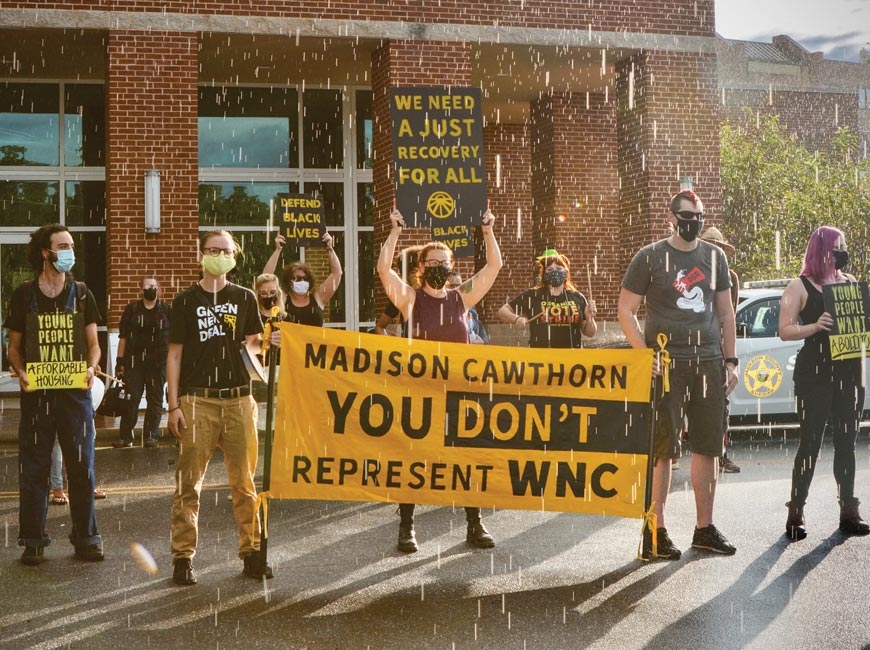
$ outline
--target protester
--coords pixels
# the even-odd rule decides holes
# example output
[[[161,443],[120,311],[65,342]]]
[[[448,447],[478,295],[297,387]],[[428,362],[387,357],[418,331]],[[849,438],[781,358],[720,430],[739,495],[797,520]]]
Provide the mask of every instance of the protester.
[[[727,448],[730,442],[729,425],[729,408],[726,408],[725,419],[725,433],[723,441],[723,451],[719,459],[719,470],[725,473],[739,473],[742,469],[728,457]],[[702,240],[715,245],[721,249],[728,258],[734,258],[735,248],[726,241],[719,229],[714,226],[710,226],[699,236]],[[731,289],[730,294],[733,307],[735,311],[739,301],[739,275],[729,266],[729,273],[731,281]],[[730,400],[726,402],[726,406],[730,407]]]
[[[546,249],[536,260],[536,287],[526,290],[501,307],[498,312],[499,319],[521,331],[529,330],[529,346],[533,348],[582,348],[582,336],[593,337],[597,331],[595,301],[586,299],[584,295],[577,291],[571,279],[569,259],[553,249]]]
[[[324,322],[323,311],[340,284],[342,273],[341,263],[334,249],[334,239],[328,232],[323,235],[322,241],[326,244],[330,268],[330,273],[322,284],[317,285],[311,267],[298,261],[284,266],[281,276],[283,287],[289,299],[286,305],[286,321],[305,325],[322,326]],[[281,252],[286,241],[280,233],[275,237],[275,249],[263,269],[263,274],[271,274],[275,271]],[[276,345],[280,345],[280,340],[273,341]]]
[[[401,213],[394,209],[390,216],[392,228],[380,251],[377,268],[388,299],[397,307],[410,329],[410,336],[416,339],[469,343],[469,335],[464,313],[479,302],[491,287],[502,265],[501,253],[493,232],[494,215],[488,210],[484,215],[482,228],[486,252],[486,264],[459,290],[446,288],[446,283],[451,273],[453,262],[453,253],[443,242],[431,242],[421,247],[416,270],[419,288],[415,289],[391,267],[400,231],[405,224]],[[399,504],[400,522],[397,547],[401,552],[414,552],[418,550],[414,525],[415,504]],[[480,508],[466,507],[467,532],[466,543],[482,548],[491,548],[496,543],[481,521]]]
[[[115,376],[123,381],[129,398],[127,409],[121,416],[118,440],[112,444],[116,448],[133,447],[134,429],[138,419],[139,405],[144,391],[146,398],[146,407],[143,425],[143,446],[150,448],[157,447],[161,436],[160,423],[163,413],[164,387],[166,380],[166,355],[168,344],[170,305],[159,298],[160,285],[154,276],[144,276],[141,283],[142,299],[130,303],[125,307],[119,326],[119,338]]]
[[[4,325],[9,331],[8,357],[12,372],[18,379],[20,389],[19,468],[19,545],[25,547],[20,561],[27,565],[36,565],[44,561],[44,549],[51,541],[45,528],[48,505],[49,481],[52,450],[57,437],[67,464],[70,510],[72,525],[69,537],[78,558],[87,561],[100,561],[104,559],[101,536],[97,524],[94,503],[94,446],[95,442],[94,413],[90,392],[101,355],[97,334],[99,316],[93,295],[84,283],[74,281],[71,272],[75,262],[74,241],[67,227],[50,223],[31,233],[27,256],[36,279],[21,284],[13,293],[10,312]],[[74,358],[86,362],[86,388],[38,389],[30,384],[26,374],[27,350],[37,348],[39,332],[29,316],[34,314],[66,315],[71,322],[71,333]]]
[[[168,424],[170,432],[180,443],[172,511],[171,548],[174,560],[173,581],[180,585],[191,585],[197,582],[192,560],[196,552],[201,487],[208,464],[218,444],[222,448],[233,501],[233,511],[239,533],[239,556],[243,561],[243,575],[259,579],[272,577],[272,571],[260,553],[259,524],[255,511],[256,493],[254,478],[258,458],[257,407],[251,392],[251,381],[241,356],[241,345],[259,346],[262,329],[255,296],[250,290],[227,281],[227,272],[235,267],[238,244],[228,231],[218,230],[205,233],[200,242],[202,280],[176,296],[172,306],[167,367],[169,413]]]
[[[682,554],[668,536],[664,514],[671,481],[671,459],[680,456],[680,433],[687,420],[688,446],[692,453],[691,474],[697,518],[692,544],[695,548],[730,555],[737,551],[713,524],[713,509],[718,473],[715,462],[721,453],[727,396],[736,385],[735,318],[730,296],[730,278],[726,257],[720,249],[697,238],[703,223],[703,204],[693,191],[683,190],[672,198],[668,220],[673,230],[669,237],[644,247],[633,258],[623,280],[618,305],[618,316],[623,331],[633,349],[657,348],[660,334],[666,337],[666,346],[654,365],[654,374],[669,373],[669,391],[657,397],[651,519],[644,532],[642,558],[656,557],[677,560]],[[646,300],[646,321],[642,332],[636,315],[645,296]]]
[[[849,259],[844,232],[830,226],[821,226],[813,232],[808,242],[800,276],[790,281],[782,296],[779,323],[779,337],[785,341],[803,340],[804,344],[798,353],[794,369],[795,392],[800,430],[800,440],[793,467],[786,533],[793,541],[806,538],[804,507],[812,480],[824,432],[828,427],[832,433],[834,449],[833,471],[838,490],[840,509],[840,531],[850,535],[865,535],[870,533],[870,527],[859,515],[859,501],[854,494],[856,462],[855,447],[865,394],[860,358],[832,361],[829,334],[834,324],[832,316],[824,307],[822,290],[824,285],[857,281],[853,276],[843,271]]]

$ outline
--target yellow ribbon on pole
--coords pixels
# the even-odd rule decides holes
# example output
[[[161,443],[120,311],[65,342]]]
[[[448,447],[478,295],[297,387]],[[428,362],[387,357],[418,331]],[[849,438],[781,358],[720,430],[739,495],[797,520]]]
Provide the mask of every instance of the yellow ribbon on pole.
[[[658,354],[659,362],[659,368],[662,378],[663,393],[666,393],[670,391],[669,377],[670,363],[670,359],[669,352],[665,349],[669,338],[663,333],[659,333],[657,336],[657,340],[660,350]]]

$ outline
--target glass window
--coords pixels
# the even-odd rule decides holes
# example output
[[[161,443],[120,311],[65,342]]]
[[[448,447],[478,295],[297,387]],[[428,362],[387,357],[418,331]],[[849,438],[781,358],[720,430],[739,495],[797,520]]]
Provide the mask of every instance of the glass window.
[[[105,226],[106,200],[105,181],[88,181],[84,182],[65,182],[66,193],[65,210],[65,224],[70,227],[77,226]]]
[[[85,281],[88,287],[94,295],[101,318],[99,325],[104,325],[107,314],[106,258],[106,241],[104,232],[73,232],[72,233],[75,244],[75,266],[73,270],[76,279]]]
[[[321,198],[324,206],[326,226],[329,228],[344,227],[344,186],[340,183],[316,183],[306,182],[304,186],[304,193],[308,195],[315,195]]]
[[[760,300],[741,310],[737,316],[738,335],[751,338],[777,337],[778,333],[780,302],[779,297],[768,300]]]
[[[64,95],[64,123],[65,129],[64,152],[64,162],[66,166],[105,166],[105,109],[104,86],[95,84],[66,84]]]
[[[199,167],[257,167],[298,168],[298,102],[296,89],[201,87],[199,93],[198,131],[199,141]]]
[[[356,91],[356,151],[357,169],[371,169],[373,160],[372,153],[373,132],[372,127],[373,123],[372,92],[367,90]]]
[[[360,271],[358,280],[359,292],[358,319],[360,323],[374,321],[377,317],[375,297],[376,290],[379,279],[374,271],[375,267],[377,254],[374,242],[374,233],[370,231],[363,231],[358,234],[358,267]]]
[[[342,94],[340,90],[314,89],[303,92],[303,127],[304,141],[303,145],[304,167],[337,169],[343,167],[342,102]]]
[[[255,183],[225,182],[223,183],[202,183],[199,187],[199,222],[201,227],[214,228],[224,228],[236,226],[256,226],[265,229],[270,223],[270,202],[279,193],[298,192],[298,185],[294,183]]]
[[[59,183],[55,181],[0,181],[0,212],[4,226],[29,227],[36,228],[45,224],[58,222],[58,203]]]
[[[371,183],[358,183],[357,188],[358,216],[358,226],[373,226],[374,218],[373,193],[373,187]]]
[[[40,165],[55,166],[59,165],[59,92],[57,84],[14,84],[8,83],[0,83],[0,165],[11,166],[21,166]]]

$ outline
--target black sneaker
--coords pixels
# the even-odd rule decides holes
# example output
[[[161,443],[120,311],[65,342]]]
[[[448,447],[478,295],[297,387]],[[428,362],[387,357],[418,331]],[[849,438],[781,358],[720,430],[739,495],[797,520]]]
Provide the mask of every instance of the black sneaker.
[[[654,558],[659,559],[678,560],[681,556],[681,551],[677,548],[669,537],[666,528],[660,527],[656,529],[656,536],[657,548],[655,553],[653,553],[652,544],[652,534],[648,527],[644,529],[643,538],[643,545],[641,558],[645,561]]]
[[[173,580],[177,585],[186,586],[193,585],[198,582],[195,571],[194,571],[191,558],[179,558],[174,560]]]
[[[44,546],[25,546],[24,550],[20,559],[23,564],[30,566],[35,566],[42,563],[45,559],[44,556]]]
[[[126,442],[122,440],[118,440],[112,443],[112,448],[131,448],[133,445],[132,441],[130,442]]]
[[[243,573],[245,576],[257,579],[273,579],[273,570],[264,560],[260,551],[254,551],[243,558]]]
[[[723,536],[712,523],[708,526],[700,529],[696,528],[693,536],[692,547],[726,555],[734,555],[736,552],[736,547],[729,543],[727,539]]]
[[[84,561],[93,562],[102,561],[104,560],[104,556],[102,548],[99,544],[90,544],[90,545],[75,547],[75,556]]]

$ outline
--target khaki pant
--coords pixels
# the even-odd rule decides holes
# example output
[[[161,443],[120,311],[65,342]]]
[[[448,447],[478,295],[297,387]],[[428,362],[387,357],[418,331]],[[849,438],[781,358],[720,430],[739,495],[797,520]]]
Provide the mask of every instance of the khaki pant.
[[[175,559],[195,556],[198,537],[198,522],[201,488],[208,464],[217,446],[222,447],[233,501],[233,510],[239,533],[239,558],[259,549],[259,519],[255,531],[254,514],[256,491],[254,481],[258,452],[257,425],[257,405],[252,396],[221,399],[182,395],[179,401],[187,426],[182,432],[172,510],[171,551]]]

